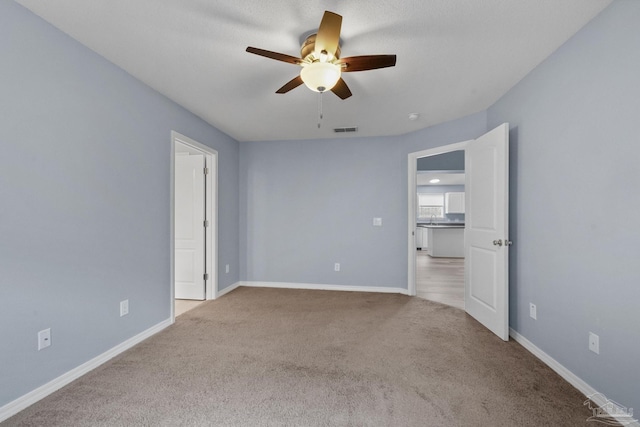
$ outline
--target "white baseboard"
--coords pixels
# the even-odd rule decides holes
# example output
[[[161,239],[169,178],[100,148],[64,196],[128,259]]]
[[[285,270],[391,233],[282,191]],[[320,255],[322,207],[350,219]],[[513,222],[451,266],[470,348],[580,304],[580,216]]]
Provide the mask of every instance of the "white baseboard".
[[[510,335],[513,339],[538,358],[569,383],[604,410],[616,403],[609,400],[601,393],[600,393],[572,372],[512,328],[510,328]],[[636,427],[640,427],[640,423],[636,422],[630,423],[626,421],[621,425]],[[610,414],[612,417],[617,418],[615,414]],[[614,406],[613,411],[617,410]]]
[[[159,332],[172,324],[171,319],[167,319],[138,334],[119,344],[98,356],[71,370],[45,384],[7,404],[0,408],[0,422],[5,420],[21,411],[78,378],[146,339]]]
[[[0,423],[14,415],[85,374],[139,343],[171,325],[171,319],[167,319],[112,348],[100,355],[71,370],[49,382],[7,404],[0,408]],[[591,398],[596,404],[604,409],[612,403],[588,384],[554,359],[516,331],[510,328],[510,335],[513,339],[538,358],[587,397]],[[345,291],[391,293],[409,294],[406,289],[393,287],[364,287],[322,284],[244,281],[236,283],[224,289],[218,293],[218,298],[242,286],[257,287]],[[636,427],[640,427],[640,423],[636,422],[631,423],[625,422],[624,425]]]
[[[216,299],[236,289],[241,286],[241,282],[237,282],[219,291],[218,292],[216,298]]]
[[[395,287],[379,287],[351,286],[327,284],[294,283],[284,282],[270,282],[248,281],[240,281],[238,286],[253,287],[281,288],[292,289],[325,290],[339,291],[362,292],[387,293],[397,293],[407,295],[409,294],[407,289]]]

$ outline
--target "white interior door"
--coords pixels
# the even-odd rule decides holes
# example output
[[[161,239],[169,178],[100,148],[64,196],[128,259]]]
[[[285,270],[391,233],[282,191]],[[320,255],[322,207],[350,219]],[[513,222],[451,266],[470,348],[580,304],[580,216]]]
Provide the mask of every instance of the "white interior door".
[[[509,339],[508,316],[508,251],[510,243],[508,239],[508,137],[509,129],[508,124],[503,124],[474,141],[469,143],[465,151],[466,194],[465,237],[465,311],[505,341]]]
[[[204,156],[185,153],[176,153],[175,162],[175,298],[201,300],[205,299],[205,229],[204,225],[205,215],[205,177],[204,173],[205,163]]]

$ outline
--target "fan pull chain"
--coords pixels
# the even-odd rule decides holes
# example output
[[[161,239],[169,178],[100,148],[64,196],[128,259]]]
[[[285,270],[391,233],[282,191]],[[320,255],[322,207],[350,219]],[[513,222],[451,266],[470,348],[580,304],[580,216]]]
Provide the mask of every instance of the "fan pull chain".
[[[319,130],[321,127],[321,123],[323,118],[322,105],[322,96],[323,92],[319,92],[318,111],[318,123],[317,125]]]

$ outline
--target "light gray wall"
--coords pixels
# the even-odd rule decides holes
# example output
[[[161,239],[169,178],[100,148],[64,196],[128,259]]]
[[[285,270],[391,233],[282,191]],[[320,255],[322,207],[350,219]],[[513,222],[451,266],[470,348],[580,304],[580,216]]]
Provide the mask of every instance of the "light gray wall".
[[[639,230],[633,214],[640,209],[637,160],[640,156],[636,122],[640,104],[639,84],[640,2],[618,0],[487,111],[407,135],[382,138],[348,138],[339,140],[254,142],[238,144],[12,2],[0,2],[0,146],[0,343],[0,407],[169,316],[169,132],[173,129],[218,150],[220,164],[219,265],[231,264],[231,274],[220,274],[220,289],[243,280],[405,287],[407,283],[407,153],[474,138],[505,121],[511,122],[511,232],[514,243],[511,260],[511,326],[597,389],[626,406],[640,407],[637,393],[640,323],[636,302],[640,301]],[[37,330],[52,327],[53,347],[35,352]],[[600,334],[601,353],[598,357],[586,350],[588,330]],[[129,298],[131,314],[118,318],[118,301]],[[538,304],[538,321],[528,319],[528,301]],[[371,227],[373,216],[383,217],[383,228]],[[333,273],[333,262],[342,262],[343,272]]]
[[[258,281],[407,288],[407,160],[408,153],[475,138],[486,131],[486,113],[481,113],[403,136],[371,138],[351,138],[328,140],[242,142],[240,146],[241,280]],[[382,217],[383,227],[372,227],[373,217]],[[341,272],[334,272],[334,262],[341,263]],[[314,129],[314,123],[309,123],[311,133]]]
[[[10,0],[0,3],[0,407],[169,317],[170,313],[169,265],[170,133],[173,129],[219,151],[220,195],[219,226],[220,265],[231,264],[233,272],[219,276],[221,288],[238,281],[238,144],[81,45]],[[36,333],[44,328],[52,328],[52,347],[36,352]],[[119,300],[130,300],[130,315],[119,318]]]
[[[417,161],[417,170],[420,171],[441,170],[454,171],[465,170],[465,154],[464,149],[432,156],[420,158]]]
[[[640,2],[633,0],[617,0],[488,110],[489,128],[508,120],[510,124],[511,174],[511,238],[515,243],[511,251],[510,326],[606,396],[627,407],[640,408],[640,311],[638,307],[640,300],[640,228],[637,215],[640,210],[640,143],[638,121],[640,112]],[[600,356],[588,351],[588,331],[600,335]],[[537,322],[528,317],[529,302],[537,304]]]

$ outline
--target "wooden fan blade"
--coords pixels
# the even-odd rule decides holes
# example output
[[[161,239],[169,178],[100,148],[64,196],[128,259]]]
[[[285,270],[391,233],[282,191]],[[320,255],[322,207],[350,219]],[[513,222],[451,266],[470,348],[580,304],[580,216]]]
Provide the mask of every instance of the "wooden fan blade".
[[[286,84],[276,91],[276,93],[281,94],[287,93],[289,91],[303,84],[302,78],[299,76],[297,76]]]
[[[339,41],[341,29],[342,16],[329,11],[325,11],[315,40],[315,56],[319,59],[323,51],[331,55],[335,56],[339,46]]]
[[[340,79],[336,84],[331,90],[331,91],[343,100],[353,95],[347,85],[341,77]]]
[[[342,69],[343,72],[347,72],[364,71],[395,66],[396,62],[396,55],[368,55],[366,56],[359,56],[343,58],[338,61],[339,64],[345,64]]]
[[[298,65],[303,61],[299,58],[284,54],[270,51],[253,47],[247,47],[246,50],[247,52],[277,60],[293,64]]]

